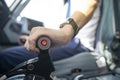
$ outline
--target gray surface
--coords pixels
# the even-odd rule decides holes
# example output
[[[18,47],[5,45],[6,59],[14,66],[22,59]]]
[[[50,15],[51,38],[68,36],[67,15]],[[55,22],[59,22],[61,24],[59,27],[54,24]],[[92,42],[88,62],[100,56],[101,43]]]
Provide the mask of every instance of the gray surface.
[[[81,53],[70,58],[65,59],[58,61],[54,62],[55,69],[56,69],[52,74],[58,75],[70,73],[71,71],[72,70],[76,68],[79,68],[83,70],[83,71],[86,70],[84,71],[89,70],[94,70],[98,69],[96,62],[96,59],[99,57],[95,55],[97,53],[91,53],[93,52],[89,53],[91,52],[87,52],[85,53]]]

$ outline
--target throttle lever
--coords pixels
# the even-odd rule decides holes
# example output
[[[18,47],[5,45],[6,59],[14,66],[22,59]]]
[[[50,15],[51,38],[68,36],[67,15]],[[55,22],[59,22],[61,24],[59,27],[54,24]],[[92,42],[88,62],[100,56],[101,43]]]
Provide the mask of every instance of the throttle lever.
[[[49,37],[45,36],[41,36],[37,41],[37,46],[40,50],[40,53],[38,55],[39,60],[38,61],[39,65],[35,65],[39,67],[41,75],[45,77],[47,79],[45,80],[50,80],[50,77],[49,79],[51,72],[53,72],[55,69],[49,55],[49,49],[51,46],[51,41]]]

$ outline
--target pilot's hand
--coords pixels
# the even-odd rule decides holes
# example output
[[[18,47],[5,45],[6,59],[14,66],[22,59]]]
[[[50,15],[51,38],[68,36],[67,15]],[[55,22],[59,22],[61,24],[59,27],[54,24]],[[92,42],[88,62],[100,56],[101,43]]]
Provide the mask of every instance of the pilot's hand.
[[[70,26],[71,25],[66,25],[67,27],[66,27],[56,30],[57,29],[53,29],[42,27],[36,27],[32,28],[31,33],[30,31],[29,37],[28,37],[26,42],[24,46],[27,50],[35,52],[39,52],[39,50],[36,46],[36,43],[38,39],[42,36],[48,36],[52,41],[52,47],[56,47],[58,44],[58,46],[62,44],[62,45],[68,43],[66,42],[70,42],[69,41],[73,35],[73,32],[70,30],[74,30],[72,28],[72,26],[71,29],[69,27],[67,26]]]

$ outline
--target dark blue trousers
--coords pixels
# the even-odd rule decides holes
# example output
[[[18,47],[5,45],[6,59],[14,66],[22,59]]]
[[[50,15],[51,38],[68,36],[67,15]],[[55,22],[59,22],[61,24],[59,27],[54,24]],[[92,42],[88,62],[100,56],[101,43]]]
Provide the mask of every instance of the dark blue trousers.
[[[7,72],[13,68],[17,65],[29,59],[37,57],[37,54],[26,50],[23,46],[17,46],[15,47],[9,48],[1,51],[0,54],[0,74],[2,74],[6,72]],[[50,50],[50,54],[49,54],[51,58],[52,61],[56,61],[62,59],[70,57],[78,53],[88,51],[90,51],[81,44],[79,39],[75,38],[73,39],[66,45],[62,46],[58,48],[55,48]]]

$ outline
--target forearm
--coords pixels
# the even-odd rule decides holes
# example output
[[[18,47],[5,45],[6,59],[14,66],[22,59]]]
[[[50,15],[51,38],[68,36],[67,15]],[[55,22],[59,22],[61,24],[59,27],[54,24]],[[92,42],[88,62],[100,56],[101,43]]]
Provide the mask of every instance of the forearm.
[[[69,25],[67,25],[63,28],[57,29],[59,30],[47,28],[41,28],[43,29],[39,32],[41,33],[45,33],[40,35],[46,35],[51,38],[51,39],[54,43],[58,45],[59,44],[60,45],[67,44],[69,41],[69,39],[70,41],[73,34],[74,30],[73,32],[72,26],[68,24]],[[71,27],[71,28],[70,29],[70,27]]]
[[[80,3],[78,7],[77,5],[77,8],[75,8],[71,16],[69,17],[72,18],[74,20],[77,25],[77,26],[80,30],[83,26],[84,27],[85,24],[89,21],[92,16],[94,11],[96,8],[98,4],[98,0],[74,0],[77,2],[75,3]],[[68,34],[66,39],[68,40],[65,40],[66,42],[70,40],[74,35],[75,33],[72,27],[68,27],[72,29],[68,29],[71,31],[64,30],[67,28],[65,27],[69,25],[65,25],[63,28],[63,30],[66,34],[67,33],[69,32],[69,36]]]
[[[73,12],[70,17],[74,19],[79,28],[81,28],[89,21],[93,14],[93,13],[97,6],[99,2],[99,0],[73,0],[73,4],[73,5],[78,4],[76,6],[72,8],[71,6],[72,10],[72,12]],[[74,2],[75,2],[75,3],[74,4]],[[72,4],[72,3],[71,2],[71,4]],[[72,1],[72,0],[71,0],[71,1]]]

